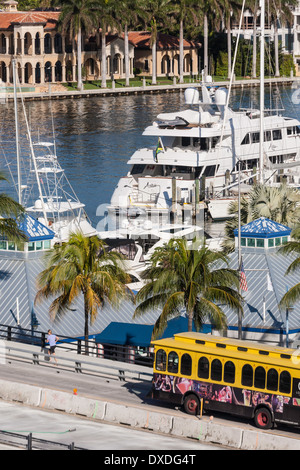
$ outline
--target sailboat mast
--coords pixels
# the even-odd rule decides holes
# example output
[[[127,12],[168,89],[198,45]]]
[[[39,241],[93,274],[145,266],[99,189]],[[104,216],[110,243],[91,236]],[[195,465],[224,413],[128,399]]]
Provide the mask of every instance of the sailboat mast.
[[[14,59],[12,61],[13,69],[13,73],[14,95],[14,109],[15,117],[16,139],[16,146],[17,162],[17,166],[18,188],[18,200],[19,204],[22,204],[21,185],[21,172],[20,163],[19,132],[18,116],[17,105],[17,98],[16,83],[17,79],[16,74],[16,60]]]
[[[265,26],[265,0],[260,0],[260,4],[261,12],[260,16],[261,22],[260,48],[260,143],[259,166],[259,180],[262,185],[263,181],[263,155],[264,133],[264,74],[264,48]]]

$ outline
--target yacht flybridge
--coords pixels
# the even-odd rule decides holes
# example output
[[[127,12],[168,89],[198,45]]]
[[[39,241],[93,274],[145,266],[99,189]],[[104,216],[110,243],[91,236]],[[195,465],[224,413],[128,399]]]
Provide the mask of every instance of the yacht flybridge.
[[[234,196],[238,182],[238,160],[240,160],[242,191],[247,192],[259,174],[259,169],[263,167],[263,179],[266,184],[279,185],[284,177],[289,185],[300,186],[299,156],[300,124],[298,120],[276,114],[263,112],[263,152],[260,152],[261,115],[259,110],[252,109],[235,112],[227,107],[227,89],[221,88],[215,89],[211,86],[201,85],[202,100],[198,88],[189,88],[185,90],[185,101],[188,109],[165,114],[159,114],[154,122],[144,130],[144,136],[153,136],[155,145],[151,148],[141,148],[132,155],[128,162],[130,169],[127,175],[120,179],[111,199],[109,211],[115,213],[126,210],[131,214],[145,212],[150,218],[155,214],[169,213],[175,198],[176,205],[192,204],[195,197],[196,184],[198,179],[202,199],[206,200],[209,209],[213,218],[219,218],[219,214],[214,217],[212,202],[222,197],[222,209],[221,218],[226,218],[224,211],[224,197]],[[262,153],[263,163],[259,162]]]

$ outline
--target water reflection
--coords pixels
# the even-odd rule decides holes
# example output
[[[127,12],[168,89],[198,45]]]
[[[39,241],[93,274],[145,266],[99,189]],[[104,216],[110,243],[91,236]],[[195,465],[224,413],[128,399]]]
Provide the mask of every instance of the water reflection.
[[[120,177],[126,174],[129,170],[127,161],[132,153],[138,148],[156,144],[156,138],[142,136],[143,129],[152,123],[158,113],[179,110],[184,104],[184,92],[170,94],[105,97],[96,97],[85,99],[73,99],[33,102],[25,103],[34,140],[40,135],[44,139],[53,140],[52,124],[53,120],[57,149],[57,154],[69,180],[80,200],[85,203],[87,212],[95,226],[97,223],[96,210],[98,206],[109,202],[114,188]],[[2,144],[0,169],[6,168],[6,159],[15,162],[15,136],[14,111],[13,102],[1,106],[2,123],[0,123],[2,140],[11,141]],[[233,108],[253,106],[259,108],[259,88],[254,89],[236,90],[232,92],[231,104]],[[282,87],[277,98],[281,98],[280,108],[285,107],[285,115],[297,117],[299,106],[293,106],[289,98],[294,90],[289,87]],[[28,142],[25,137],[25,124],[22,118],[21,104],[19,103],[20,126],[22,139],[22,146],[27,147],[28,155]],[[266,103],[270,102],[268,90],[266,92]],[[15,172],[15,164],[10,167]]]

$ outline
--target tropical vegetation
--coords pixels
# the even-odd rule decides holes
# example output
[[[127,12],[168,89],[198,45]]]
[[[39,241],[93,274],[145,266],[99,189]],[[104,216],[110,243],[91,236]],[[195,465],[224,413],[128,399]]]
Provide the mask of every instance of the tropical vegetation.
[[[20,230],[18,222],[22,219],[21,218],[25,211],[22,205],[15,201],[13,198],[2,192],[0,195],[0,234],[1,238],[4,238],[14,242],[19,242],[26,241],[26,237],[24,233]],[[0,172],[0,182],[6,182],[8,181],[4,173]]]
[[[283,183],[278,187],[269,186],[264,184],[255,184],[249,194],[245,195],[241,197],[241,225],[246,224],[260,217],[265,217],[288,226],[292,228],[296,228],[300,219],[300,191]],[[234,250],[234,231],[238,226],[238,204],[237,200],[233,200],[229,207],[229,213],[232,217],[226,221],[225,228],[225,239],[222,245],[225,252],[230,252]]]
[[[57,8],[61,10],[59,25],[62,31],[69,34],[71,39],[77,41],[77,68],[78,89],[82,89],[81,67],[81,50],[82,34],[101,34],[102,45],[104,46],[107,32],[113,30],[124,33],[125,49],[125,63],[126,85],[129,81],[128,48],[128,29],[141,30],[146,29],[151,32],[151,42],[153,62],[152,84],[156,83],[156,69],[155,64],[157,36],[160,31],[180,36],[179,82],[183,82],[183,37],[198,41],[202,44],[201,55],[201,67],[204,71],[204,75],[208,74],[226,77],[230,77],[232,70],[232,54],[231,50],[236,40],[231,33],[232,23],[238,24],[242,6],[242,0],[178,0],[32,0],[19,0],[19,9],[44,8]],[[279,0],[274,0],[267,12],[265,20],[268,27],[272,27],[274,32],[273,41],[266,42],[265,75],[290,75],[291,70],[295,71],[292,56],[282,52],[282,45],[279,40],[278,27],[283,24],[290,23],[292,18],[292,7],[297,4],[297,0],[289,0],[288,4]],[[254,33],[251,40],[241,39],[234,71],[236,76],[249,76],[256,77],[259,73],[259,51],[256,33],[260,20],[258,3],[253,0],[246,0],[244,11],[248,8],[252,13],[252,28]],[[106,88],[106,48],[102,46],[102,71],[101,86]]]
[[[71,314],[71,307],[78,298],[83,297],[84,309],[84,324],[85,350],[88,354],[89,324],[94,322],[98,314],[99,309],[103,308],[105,304],[117,305],[120,299],[131,294],[125,286],[130,279],[123,269],[121,255],[114,251],[109,251],[102,240],[96,236],[86,237],[79,232],[71,235],[69,241],[60,245],[56,245],[45,256],[46,267],[40,274],[38,278],[38,290],[35,301],[39,302],[46,298],[51,300],[49,312],[52,319],[58,319],[66,313]]]
[[[241,308],[241,298],[238,292],[239,280],[237,271],[229,268],[227,256],[222,253],[209,250],[206,246],[194,241],[193,246],[189,246],[187,241],[183,239],[172,239],[166,244],[156,249],[151,258],[149,266],[143,274],[146,283],[136,295],[137,306],[133,318],[138,318],[150,309],[159,309],[160,313],[153,330],[153,336],[157,337],[163,332],[169,320],[185,312],[188,318],[188,331],[192,331],[193,323],[198,332],[205,320],[209,320],[219,331],[226,327],[226,316],[224,312],[224,306],[228,306],[238,312]]]

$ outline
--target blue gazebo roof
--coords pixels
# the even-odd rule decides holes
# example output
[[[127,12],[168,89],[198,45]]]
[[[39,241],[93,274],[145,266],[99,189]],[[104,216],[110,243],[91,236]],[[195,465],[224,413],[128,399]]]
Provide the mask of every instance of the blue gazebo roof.
[[[241,237],[264,238],[270,238],[290,235],[292,229],[284,225],[276,222],[264,217],[255,220],[241,227]],[[238,234],[238,230],[237,227],[234,231],[234,234],[237,238]]]
[[[26,213],[19,224],[19,228],[25,233],[28,238],[28,241],[34,241],[54,239],[55,233],[39,221]]]

